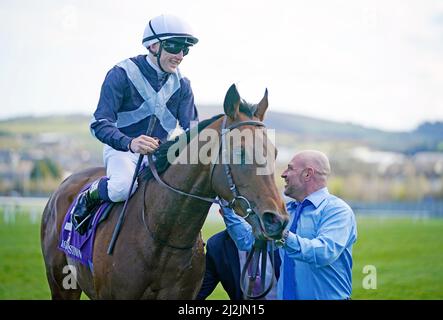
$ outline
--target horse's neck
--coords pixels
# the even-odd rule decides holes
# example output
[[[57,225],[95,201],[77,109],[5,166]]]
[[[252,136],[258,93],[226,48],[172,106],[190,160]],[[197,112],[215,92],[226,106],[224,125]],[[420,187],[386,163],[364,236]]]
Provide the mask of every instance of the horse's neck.
[[[190,197],[181,195],[160,185],[154,181],[149,188],[150,193],[145,195],[145,207],[149,210],[150,229],[154,231],[157,237],[167,241],[170,245],[183,246],[191,245],[195,242],[207,216],[211,203]],[[162,175],[162,179],[170,185],[184,192],[207,197],[214,197],[209,176],[209,166],[205,166],[201,164],[189,165],[171,165],[166,172]]]
[[[152,223],[156,228],[159,235],[164,238],[168,238],[169,243],[191,244],[195,242],[207,216],[211,203],[190,197],[181,195],[155,183],[150,188],[152,194],[146,195],[145,201],[148,208],[150,207],[149,201],[156,210],[152,209]],[[184,192],[205,197],[213,198],[216,197],[211,184],[210,169],[210,165],[202,163],[201,159],[195,159],[196,154],[199,155],[202,147],[207,142],[201,142],[198,138],[191,141],[180,155],[177,163],[183,164],[172,164],[163,175],[162,178],[166,183]],[[219,132],[221,124],[219,119],[208,127]],[[219,142],[216,140],[210,142],[218,153]]]

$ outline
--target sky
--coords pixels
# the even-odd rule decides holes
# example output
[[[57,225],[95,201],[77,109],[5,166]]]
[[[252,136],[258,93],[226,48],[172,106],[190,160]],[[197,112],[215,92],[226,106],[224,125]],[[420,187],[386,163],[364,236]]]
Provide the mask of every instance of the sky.
[[[200,41],[185,58],[180,67],[182,73],[190,79],[197,107],[201,103],[221,106],[227,90],[232,83],[236,83],[243,98],[252,103],[259,102],[267,87],[269,91],[269,110],[291,113],[393,131],[413,129],[423,121],[443,121],[443,1],[395,0],[378,1],[350,0],[271,1],[253,0],[177,0],[161,1],[63,0],[51,1],[1,0],[0,5],[0,119],[18,116],[79,113],[92,114],[96,108],[103,79],[110,68],[126,58],[147,53],[141,42],[144,29],[150,18],[163,13],[179,15],[190,23]]]

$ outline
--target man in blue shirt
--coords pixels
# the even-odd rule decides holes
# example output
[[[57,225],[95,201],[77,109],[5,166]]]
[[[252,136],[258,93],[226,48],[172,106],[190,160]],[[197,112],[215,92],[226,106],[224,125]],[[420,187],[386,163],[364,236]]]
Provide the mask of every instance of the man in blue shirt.
[[[144,31],[142,44],[149,51],[149,55],[140,55],[120,62],[108,72],[102,86],[99,102],[90,126],[92,134],[105,144],[103,155],[107,176],[96,181],[81,194],[73,213],[73,226],[78,226],[93,208],[103,200],[117,202],[125,200],[128,194],[139,155],[152,153],[159,147],[159,143],[166,140],[179,126],[185,130],[189,128],[191,121],[197,121],[198,117],[189,80],[181,75],[178,66],[189,52],[189,48],[198,42],[189,25],[178,17],[170,15],[160,15],[150,20]],[[137,188],[135,184],[132,193]]]
[[[294,156],[281,176],[285,181],[285,195],[296,200],[287,203],[287,210],[290,215],[290,222],[279,243],[279,250],[282,262],[278,284],[277,295],[278,299],[350,299],[352,291],[352,247],[357,237],[357,231],[355,217],[353,211],[344,201],[328,192],[327,185],[327,178],[331,171],[328,158],[322,152],[311,150],[306,150],[298,153]],[[229,233],[240,250],[250,250],[255,242],[250,225],[228,208],[223,207],[224,213],[223,217]]]

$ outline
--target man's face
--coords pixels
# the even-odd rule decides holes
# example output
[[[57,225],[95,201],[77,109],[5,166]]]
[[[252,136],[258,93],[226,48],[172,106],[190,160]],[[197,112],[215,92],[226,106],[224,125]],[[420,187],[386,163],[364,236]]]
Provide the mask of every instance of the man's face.
[[[304,199],[306,187],[305,182],[303,178],[303,172],[305,168],[301,164],[295,157],[288,165],[287,169],[283,172],[281,176],[285,181],[285,185],[284,194],[296,200],[301,201]]]
[[[160,61],[162,67],[166,72],[170,73],[174,73],[183,59],[183,52],[181,51],[177,54],[173,54],[169,53],[164,50],[162,50]]]
[[[163,49],[161,53],[160,59],[160,63],[163,70],[169,73],[174,73],[177,69],[179,65],[182,61],[184,56],[183,51],[183,50],[179,51],[177,54],[169,53],[167,50]],[[157,53],[158,52],[160,47],[160,42],[155,44],[151,46],[152,51],[156,52]]]

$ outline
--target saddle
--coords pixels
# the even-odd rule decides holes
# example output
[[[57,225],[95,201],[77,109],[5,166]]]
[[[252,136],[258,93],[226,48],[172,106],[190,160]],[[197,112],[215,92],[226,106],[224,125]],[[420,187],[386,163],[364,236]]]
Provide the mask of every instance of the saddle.
[[[63,251],[68,256],[79,261],[83,264],[88,266],[92,271],[92,257],[95,234],[98,225],[102,222],[107,219],[114,204],[111,202],[103,202],[95,208],[81,221],[74,226],[72,214],[81,192],[85,190],[88,186],[87,184],[76,197],[69,208],[66,214],[62,225],[62,229],[60,235],[59,249]],[[82,229],[81,234],[77,229]]]
[[[84,191],[90,187],[90,184],[85,184],[75,198],[69,210],[67,211],[71,213],[71,222],[74,228],[78,233],[82,235],[86,234],[93,225],[94,216],[101,211],[101,216],[98,224],[105,220],[108,217],[110,210],[114,204],[113,202],[104,202],[102,201],[90,210],[85,216],[77,215],[73,213],[74,209],[77,205],[81,195]],[[139,184],[141,180],[149,180],[154,177],[149,167],[150,166],[142,165],[138,174]],[[167,168],[165,168],[161,171],[163,171]]]
[[[69,209],[67,213],[70,215],[70,221],[73,226],[75,231],[82,235],[86,234],[88,230],[92,227],[93,218],[99,211],[101,215],[101,219],[97,222],[99,223],[106,219],[108,215],[109,211],[112,207],[111,203],[106,203],[103,201],[99,200],[92,206],[88,205],[88,202],[93,200],[88,200],[89,196],[85,194],[91,191],[88,191],[95,182],[85,184],[76,196]],[[80,204],[83,208],[82,212],[76,209]],[[105,209],[107,209],[105,213],[101,211]],[[82,204],[78,203],[82,201]]]
[[[86,265],[92,270],[92,255],[95,233],[97,226],[109,216],[111,210],[115,203],[111,202],[103,202],[97,206],[88,214],[83,218],[79,219],[73,219],[73,212],[81,194],[90,187],[90,183],[84,186],[77,195],[68,210],[64,219],[62,226],[62,230],[60,238],[59,249],[65,252],[65,254],[72,258],[77,260]],[[142,166],[139,172],[138,177],[139,183],[143,180],[150,180],[153,176],[149,166]],[[162,172],[166,170],[168,166],[166,159],[166,155],[164,155],[161,162],[156,159],[156,166],[158,171]]]
[[[79,219],[74,219],[73,214],[71,214],[71,222],[75,231],[82,235],[86,234],[93,226],[94,218],[97,215],[101,215],[97,222],[97,225],[106,220],[109,215],[111,209],[112,209],[114,202],[102,202],[91,210],[88,215]]]

